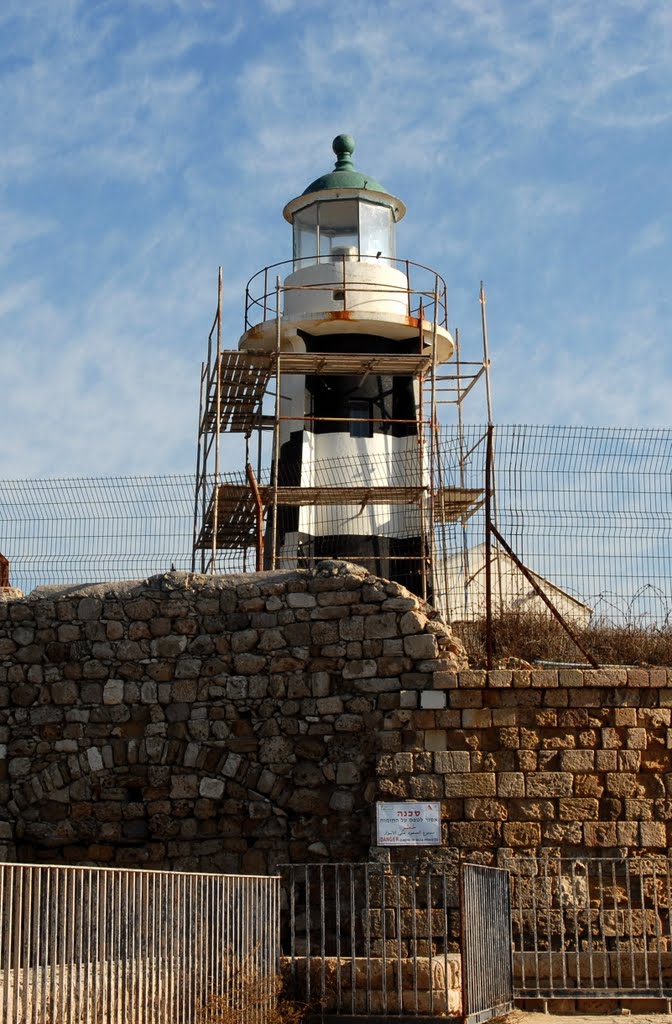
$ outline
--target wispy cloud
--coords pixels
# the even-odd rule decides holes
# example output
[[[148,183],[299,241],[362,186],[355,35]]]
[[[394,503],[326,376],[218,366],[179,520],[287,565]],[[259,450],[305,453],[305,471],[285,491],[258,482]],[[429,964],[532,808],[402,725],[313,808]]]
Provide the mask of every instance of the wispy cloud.
[[[388,0],[383,7],[346,0],[328,7],[316,0],[141,0],[5,1],[0,10],[0,75],[5,111],[0,167],[0,343],[6,399],[0,406],[0,471],[2,475],[191,470],[195,457],[198,371],[214,309],[217,264],[225,273],[225,344],[238,344],[245,280],[264,264],[290,257],[290,235],[281,207],[331,164],[330,140],[341,130],[357,136],[356,162],[406,201],[410,211],[399,229],[400,253],[437,268],[449,281],[452,314],[467,353],[478,354],[480,330],[477,290],[482,277],[488,287],[495,410],[499,418],[586,422],[665,421],[672,373],[666,353],[672,313],[663,283],[672,255],[665,210],[672,208],[669,177],[672,13],[667,0],[617,0],[597,8],[586,0],[510,2],[506,0]]]

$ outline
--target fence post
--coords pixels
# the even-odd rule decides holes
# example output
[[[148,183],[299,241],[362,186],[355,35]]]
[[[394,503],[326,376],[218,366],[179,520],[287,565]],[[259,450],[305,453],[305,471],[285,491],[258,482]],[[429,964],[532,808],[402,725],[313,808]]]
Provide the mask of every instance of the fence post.
[[[487,430],[486,464],[485,473],[485,586],[486,608],[486,666],[488,671],[492,670],[493,666],[492,606],[492,571],[491,567],[492,529],[491,509],[492,503],[492,472],[493,450],[493,437],[494,425],[490,423]]]

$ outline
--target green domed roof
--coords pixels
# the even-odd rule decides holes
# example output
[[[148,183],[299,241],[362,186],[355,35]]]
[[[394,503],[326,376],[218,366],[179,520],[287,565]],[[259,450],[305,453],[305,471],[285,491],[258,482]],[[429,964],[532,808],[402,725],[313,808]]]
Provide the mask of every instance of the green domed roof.
[[[330,189],[362,189],[378,192],[387,193],[386,189],[374,179],[356,170],[353,165],[352,160],[355,144],[353,137],[346,134],[340,134],[333,140],[332,147],[337,158],[334,170],[320,177],[314,181],[304,190],[303,195]]]

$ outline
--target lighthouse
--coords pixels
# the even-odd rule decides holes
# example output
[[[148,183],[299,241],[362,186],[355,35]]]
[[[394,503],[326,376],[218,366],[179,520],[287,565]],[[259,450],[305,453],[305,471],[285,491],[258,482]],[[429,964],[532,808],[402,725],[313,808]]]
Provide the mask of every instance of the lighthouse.
[[[404,204],[370,175],[354,169],[354,139],[342,134],[334,138],[335,168],[314,181],[282,211],[292,228],[293,254],[288,267],[266,268],[248,284],[246,326],[238,349],[249,354],[275,353],[280,366],[271,480],[278,496],[267,512],[266,566],[309,565],[322,558],[341,558],[362,564],[375,574],[401,582],[418,593],[430,546],[430,501],[425,422],[422,406],[422,381],[431,368],[449,359],[455,346],[447,328],[445,283],[436,273],[396,255],[396,226],[406,212]],[[288,493],[301,491],[302,500],[287,501]],[[263,307],[262,321],[252,322]]]
[[[448,328],[446,284],[436,271],[397,252],[396,227],[406,213],[405,204],[371,176],[355,169],[353,137],[339,134],[332,144],[336,159],[334,169],[313,181],[282,211],[292,230],[292,257],[263,267],[247,282],[244,331],[236,348],[223,348],[223,279],[220,267],[217,312],[209,337],[207,361],[202,362],[192,568],[207,572],[248,570],[250,550],[255,550],[255,569],[311,568],[326,558],[356,562],[374,574],[400,583],[419,595],[442,604],[448,591],[446,548],[448,527],[464,524],[482,502],[482,490],[466,488],[462,473],[455,475],[440,449],[437,410],[440,401],[459,405],[488,366],[486,356],[463,388],[464,371],[439,372],[456,348]],[[244,475],[233,472],[219,440],[225,432],[245,434],[246,467]],[[456,397],[439,399],[436,392],[453,388]]]

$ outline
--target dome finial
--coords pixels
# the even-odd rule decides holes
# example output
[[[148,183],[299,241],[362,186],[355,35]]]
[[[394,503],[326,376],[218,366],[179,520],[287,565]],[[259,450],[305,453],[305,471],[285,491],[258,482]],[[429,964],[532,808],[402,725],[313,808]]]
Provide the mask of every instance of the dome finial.
[[[350,189],[387,193],[386,189],[373,178],[358,171],[353,166],[352,157],[355,147],[355,140],[350,134],[339,134],[333,140],[332,147],[337,159],[334,170],[314,180],[304,191],[301,195],[306,195],[314,192]]]
[[[355,140],[351,135],[345,134],[340,134],[334,138],[332,145],[333,150],[337,157],[337,161],[335,165],[335,170],[353,170],[352,155],[355,148]]]

